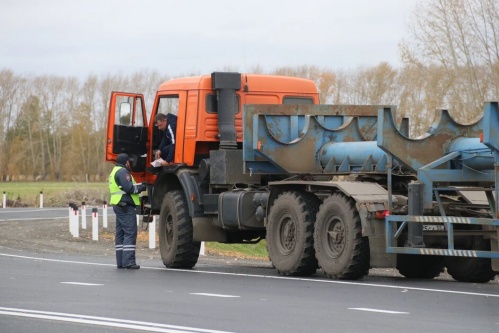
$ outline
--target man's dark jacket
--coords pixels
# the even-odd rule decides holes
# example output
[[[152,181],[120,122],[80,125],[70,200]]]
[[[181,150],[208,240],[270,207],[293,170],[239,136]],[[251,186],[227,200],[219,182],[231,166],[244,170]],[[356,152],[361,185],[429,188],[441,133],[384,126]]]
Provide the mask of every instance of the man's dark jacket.
[[[167,126],[165,130],[160,144],[158,149],[163,152],[165,147],[170,145],[174,145],[168,151],[168,155],[165,160],[169,162],[173,161],[175,150],[176,137],[177,116],[169,113],[166,114],[167,122]]]

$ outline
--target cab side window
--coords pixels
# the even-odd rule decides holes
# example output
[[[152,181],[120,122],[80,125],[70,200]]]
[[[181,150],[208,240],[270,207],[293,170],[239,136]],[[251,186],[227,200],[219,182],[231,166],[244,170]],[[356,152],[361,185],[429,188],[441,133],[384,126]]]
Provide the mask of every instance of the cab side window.
[[[312,98],[306,97],[299,97],[289,96],[283,98],[283,104],[314,104],[314,100]]]
[[[142,103],[142,99],[137,97],[129,96],[116,96],[115,124],[119,125],[130,126],[143,127],[145,122],[143,116],[142,112],[143,108]]]

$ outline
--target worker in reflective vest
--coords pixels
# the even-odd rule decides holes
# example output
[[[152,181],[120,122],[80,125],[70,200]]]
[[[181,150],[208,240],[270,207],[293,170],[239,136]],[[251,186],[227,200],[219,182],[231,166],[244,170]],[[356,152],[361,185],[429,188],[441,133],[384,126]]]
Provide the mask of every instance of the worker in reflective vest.
[[[115,244],[117,268],[138,269],[141,267],[136,264],[135,252],[137,235],[137,227],[135,207],[140,204],[139,193],[146,189],[146,184],[136,184],[130,172],[130,166],[128,154],[122,153],[117,156],[116,163],[109,177],[110,203],[116,216],[116,225]]]

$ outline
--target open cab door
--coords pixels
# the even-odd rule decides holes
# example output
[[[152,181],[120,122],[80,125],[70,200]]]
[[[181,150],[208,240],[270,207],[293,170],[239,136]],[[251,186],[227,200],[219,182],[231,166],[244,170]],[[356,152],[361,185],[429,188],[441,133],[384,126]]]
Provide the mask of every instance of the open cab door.
[[[143,94],[112,92],[111,95],[108,116],[106,152],[106,161],[115,162],[118,154],[125,153],[129,154],[132,173],[137,182],[143,181],[145,177],[146,160],[148,144],[148,129],[147,118]]]

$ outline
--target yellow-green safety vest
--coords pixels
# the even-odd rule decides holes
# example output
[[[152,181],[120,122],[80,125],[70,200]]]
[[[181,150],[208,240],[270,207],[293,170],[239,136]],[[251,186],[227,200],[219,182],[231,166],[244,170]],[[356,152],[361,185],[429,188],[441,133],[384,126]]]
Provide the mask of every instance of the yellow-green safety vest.
[[[112,171],[109,177],[110,202],[110,205],[117,205],[120,201],[122,197],[123,194],[126,194],[118,185],[116,182],[115,177],[116,172],[123,167],[119,166],[115,166]],[[135,194],[130,194],[136,206],[140,204],[139,194],[137,193],[133,193]],[[132,179],[132,183],[136,185],[136,183],[132,175],[130,175]]]

